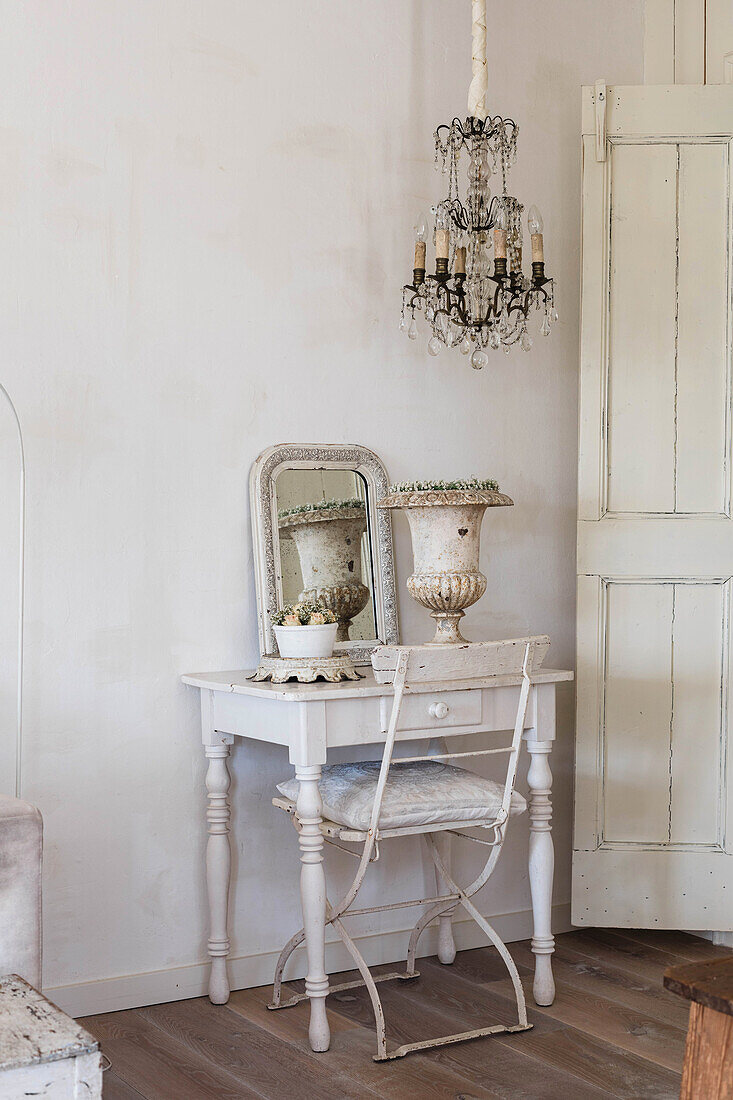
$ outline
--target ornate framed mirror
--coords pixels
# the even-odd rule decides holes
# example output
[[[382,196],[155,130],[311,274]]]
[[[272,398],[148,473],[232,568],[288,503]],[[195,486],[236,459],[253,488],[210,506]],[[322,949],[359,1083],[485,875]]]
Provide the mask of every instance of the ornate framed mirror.
[[[346,653],[357,664],[367,664],[376,645],[399,642],[391,519],[388,511],[375,507],[388,490],[387,472],[378,457],[364,446],[334,444],[310,445],[281,444],[264,450],[253,465],[250,482],[253,541],[261,655],[278,653],[270,615],[285,604],[317,599],[336,614],[339,624],[335,653]]]

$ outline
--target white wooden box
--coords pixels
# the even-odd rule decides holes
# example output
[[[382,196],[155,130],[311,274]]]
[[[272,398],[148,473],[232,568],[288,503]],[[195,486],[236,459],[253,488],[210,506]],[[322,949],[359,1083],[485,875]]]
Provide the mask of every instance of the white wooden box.
[[[102,1079],[101,1056],[97,1040],[25,981],[14,974],[0,977],[0,1100],[18,1100],[22,1097],[32,1096],[50,1100],[99,1100],[102,1096]]]

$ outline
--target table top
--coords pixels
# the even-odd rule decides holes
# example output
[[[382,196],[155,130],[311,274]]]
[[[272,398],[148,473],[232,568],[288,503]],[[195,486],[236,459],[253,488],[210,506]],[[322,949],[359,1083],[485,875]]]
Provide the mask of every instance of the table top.
[[[391,695],[393,686],[376,683],[371,666],[357,669],[362,678],[358,682],[346,681],[336,684],[320,681],[310,684],[294,682],[283,684],[274,684],[270,682],[254,682],[248,679],[254,674],[254,670],[194,673],[181,676],[184,683],[201,689],[232,693],[267,699],[276,699],[296,702]],[[413,694],[439,691],[462,690],[490,687],[518,686],[521,682],[521,675],[502,675],[476,679],[458,679],[438,684],[432,683],[417,683],[408,689]],[[573,680],[574,675],[572,671],[541,668],[532,675],[533,683],[539,685]]]

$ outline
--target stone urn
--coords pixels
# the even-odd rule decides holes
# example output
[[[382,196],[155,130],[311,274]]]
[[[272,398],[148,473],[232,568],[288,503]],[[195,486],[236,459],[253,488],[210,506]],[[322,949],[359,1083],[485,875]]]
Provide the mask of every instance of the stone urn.
[[[365,608],[370,598],[370,589],[362,583],[362,536],[366,528],[366,512],[364,507],[349,506],[340,508],[316,508],[282,516],[278,520],[280,538],[292,538],[297,549],[304,586],[299,596],[299,601],[318,602],[336,615],[338,622],[336,642],[349,642],[352,619]]]
[[[380,508],[405,509],[410,528],[413,549],[414,571],[407,581],[407,588],[412,598],[429,610],[436,623],[436,633],[429,644],[440,645],[466,643],[458,627],[466,608],[476,603],[485,592],[487,580],[479,570],[480,531],[486,508],[513,505],[511,498],[495,490],[428,489],[392,492],[377,503]]]

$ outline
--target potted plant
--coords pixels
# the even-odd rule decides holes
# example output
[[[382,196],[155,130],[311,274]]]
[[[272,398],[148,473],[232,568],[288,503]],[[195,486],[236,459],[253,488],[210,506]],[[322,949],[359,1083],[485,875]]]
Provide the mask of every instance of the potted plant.
[[[301,602],[293,605],[287,605],[271,615],[275,635],[280,656],[286,658],[327,658],[332,656],[338,628],[338,622],[335,614],[321,604]]]
[[[362,583],[362,537],[367,525],[365,503],[361,498],[315,502],[280,511],[278,515],[280,538],[290,538],[295,542],[300,562],[304,587],[298,598],[305,603],[317,603],[334,612],[338,622],[337,642],[349,642],[349,630],[353,619],[370,601],[370,589]]]
[[[466,643],[458,626],[466,608],[477,602],[486,589],[486,578],[479,570],[480,530],[486,508],[513,505],[511,498],[499,492],[498,484],[492,479],[473,479],[452,481],[416,481],[391,485],[388,496],[378,502],[378,507],[405,509],[410,527],[413,549],[414,571],[407,581],[408,590],[413,599],[429,609],[436,622],[436,632],[431,644],[447,644]]]

